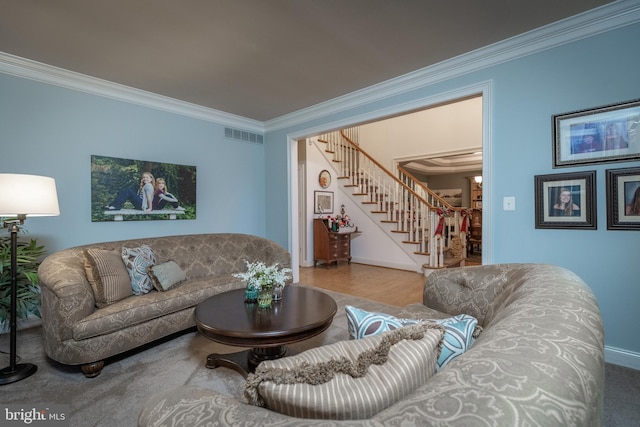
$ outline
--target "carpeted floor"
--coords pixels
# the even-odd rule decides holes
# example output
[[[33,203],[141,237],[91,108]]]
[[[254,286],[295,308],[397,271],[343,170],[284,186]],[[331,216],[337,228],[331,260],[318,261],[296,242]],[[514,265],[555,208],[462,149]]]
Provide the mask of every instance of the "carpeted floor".
[[[640,370],[636,370],[612,364],[605,364],[605,383],[604,414],[603,427],[621,427],[640,426]]]
[[[232,396],[243,399],[244,378],[234,371],[223,367],[211,370],[204,366],[206,356],[213,352],[228,353],[238,351],[238,347],[231,347],[212,342],[193,330],[129,353],[122,357],[108,361],[100,375],[92,379],[85,378],[78,367],[61,365],[47,358],[42,349],[41,327],[36,327],[18,332],[18,353],[22,361],[36,364],[39,370],[30,378],[0,387],[0,411],[4,411],[3,405],[10,404],[38,405],[57,404],[69,405],[70,427],[135,427],[143,404],[149,396],[161,390],[186,384],[207,387]],[[370,301],[326,291],[333,296],[338,305],[338,311],[330,328],[314,338],[289,346],[297,352],[341,339],[348,339],[348,335],[344,304],[353,304],[365,309],[396,313],[398,308]],[[9,335],[5,334],[0,337],[0,349],[4,351],[9,349]],[[0,367],[9,366],[9,355],[0,354]]]
[[[0,387],[0,411],[5,404],[44,405],[59,404],[68,405],[69,427],[136,427],[138,415],[147,397],[161,390],[185,384],[207,387],[235,397],[243,399],[244,379],[234,371],[224,368],[209,370],[203,366],[207,354],[215,352],[232,352],[238,349],[212,342],[191,330],[108,362],[103,371],[97,378],[87,379],[80,372],[79,368],[61,365],[46,358],[42,350],[41,327],[27,329],[18,333],[18,353],[24,362],[36,363],[38,371],[26,380]],[[605,411],[603,427],[625,427],[640,424],[640,371],[606,364]],[[338,312],[331,327],[322,334],[309,340],[290,346],[295,350],[299,351],[348,337],[344,305],[351,304],[367,309],[395,313],[399,308],[325,291],[333,296],[338,304]],[[0,336],[0,349],[4,350],[9,348],[8,333]],[[9,366],[9,355],[0,354],[0,367]]]

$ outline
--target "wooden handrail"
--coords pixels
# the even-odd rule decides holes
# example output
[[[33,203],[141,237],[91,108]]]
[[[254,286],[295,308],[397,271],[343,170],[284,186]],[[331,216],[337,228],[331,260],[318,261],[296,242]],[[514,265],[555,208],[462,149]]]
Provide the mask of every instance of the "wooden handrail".
[[[363,149],[356,144],[347,136],[342,129],[340,132],[343,138],[348,141],[352,148],[353,148],[359,152],[378,167],[381,170],[389,176],[393,180],[431,209],[431,210],[435,211],[439,208],[433,206],[420,195],[404,183],[393,174],[381,164],[377,161]]]
[[[458,235],[466,247],[466,234],[461,232],[463,221],[467,221],[463,208],[456,208],[425,186],[402,168],[398,167],[399,175],[392,173],[357,144],[358,128],[351,128],[329,133],[318,137],[318,141],[327,144],[324,151],[338,174],[338,178],[350,180],[344,187],[358,187],[352,196],[366,196],[364,203],[378,206],[372,213],[386,215],[380,222],[395,224],[393,232],[406,233],[406,237],[401,243],[416,244],[418,249],[412,253],[428,256],[428,261],[423,265],[438,268],[443,267],[444,249],[449,246],[453,235]]]
[[[425,185],[416,178],[404,168],[399,165],[397,167],[400,172],[410,178],[414,184],[418,185],[427,193],[444,205],[447,209],[454,210],[455,208]]]

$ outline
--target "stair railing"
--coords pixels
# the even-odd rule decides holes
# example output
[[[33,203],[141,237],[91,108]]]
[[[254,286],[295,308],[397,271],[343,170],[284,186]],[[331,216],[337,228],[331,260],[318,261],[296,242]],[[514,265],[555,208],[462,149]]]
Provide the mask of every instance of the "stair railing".
[[[436,267],[444,267],[444,250],[455,233],[463,239],[463,247],[466,246],[466,237],[459,232],[462,219],[461,210],[456,210],[426,187],[415,192],[415,184],[407,184],[390,172],[357,144],[359,135],[357,127],[321,135],[317,140],[327,144],[325,151],[331,155],[333,165],[340,179],[346,181],[345,187],[352,187],[354,191],[353,196],[363,196],[363,203],[371,205],[373,214],[381,214],[385,216],[380,222],[396,224],[394,232],[405,233],[407,238],[403,243],[415,244],[417,249],[414,253],[428,256],[427,266]]]
[[[463,250],[462,257],[466,259],[467,233],[469,222],[470,209],[465,207],[454,207],[401,166],[397,165],[398,176],[401,181],[407,185],[423,198],[430,205],[449,213],[449,215],[445,221],[445,225],[450,232],[447,235],[447,240],[446,245],[450,247],[452,238],[455,234],[460,237]]]

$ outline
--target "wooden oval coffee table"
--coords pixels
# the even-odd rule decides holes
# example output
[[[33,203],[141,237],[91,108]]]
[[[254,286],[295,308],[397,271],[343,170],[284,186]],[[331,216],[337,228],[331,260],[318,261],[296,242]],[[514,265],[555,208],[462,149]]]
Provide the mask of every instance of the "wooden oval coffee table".
[[[282,300],[273,302],[272,308],[262,309],[255,304],[245,304],[244,299],[244,288],[219,294],[211,297],[196,306],[194,314],[196,326],[204,336],[214,341],[233,346],[250,347],[250,350],[229,354],[214,353],[207,356],[206,368],[226,367],[236,370],[246,377],[249,372],[253,372],[260,362],[284,357],[292,352],[285,345],[305,340],[321,333],[329,327],[337,310],[337,305],[329,295],[314,289],[302,286],[290,285],[284,288]]]

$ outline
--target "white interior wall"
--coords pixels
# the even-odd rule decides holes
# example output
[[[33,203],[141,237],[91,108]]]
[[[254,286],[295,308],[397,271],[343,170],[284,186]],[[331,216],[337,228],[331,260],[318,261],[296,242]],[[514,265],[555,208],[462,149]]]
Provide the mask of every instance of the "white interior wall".
[[[394,171],[394,161],[398,159],[440,154],[446,152],[482,148],[482,97],[476,97],[360,126],[360,145],[379,162],[390,170]],[[353,237],[351,254],[354,262],[414,271],[417,263],[393,240],[382,230],[385,225],[370,218],[366,211],[369,205],[363,205],[349,197],[340,183],[331,163],[321,151],[323,144],[316,145],[315,138],[311,138],[305,147],[306,155],[307,200],[305,206],[308,220],[305,227],[307,239],[305,243],[300,239],[300,245],[304,247],[300,261],[300,266],[313,266],[313,218],[319,217],[314,212],[314,191],[330,191],[334,193],[334,210],[332,216],[338,213],[342,204],[355,224],[362,233]],[[325,169],[330,170],[332,177],[331,185],[326,189],[321,189],[318,180],[319,173]]]
[[[340,210],[342,204],[344,204],[346,213],[351,217],[353,222],[362,233],[352,237],[352,252],[353,262],[415,271],[415,262],[392,241],[388,237],[381,228],[381,224],[370,219],[364,209],[370,209],[370,205],[363,205],[351,199],[345,191],[345,187],[339,181],[331,163],[317,147],[324,147],[322,143],[318,145],[314,142],[306,145],[306,165],[307,199],[305,209],[307,214],[306,229],[306,248],[303,252],[307,254],[306,259],[300,259],[300,266],[306,267],[313,266],[313,218],[318,218],[319,214],[314,214],[314,191],[330,191],[334,193],[334,209],[331,216],[335,216]],[[324,190],[320,187],[318,179],[320,172],[325,169],[330,171],[332,178],[330,186]],[[315,141],[316,137],[308,140]]]
[[[360,126],[359,142],[361,147],[389,170],[394,171],[394,160],[412,158],[449,152],[457,152],[482,148],[482,96],[456,102],[401,116]]]

